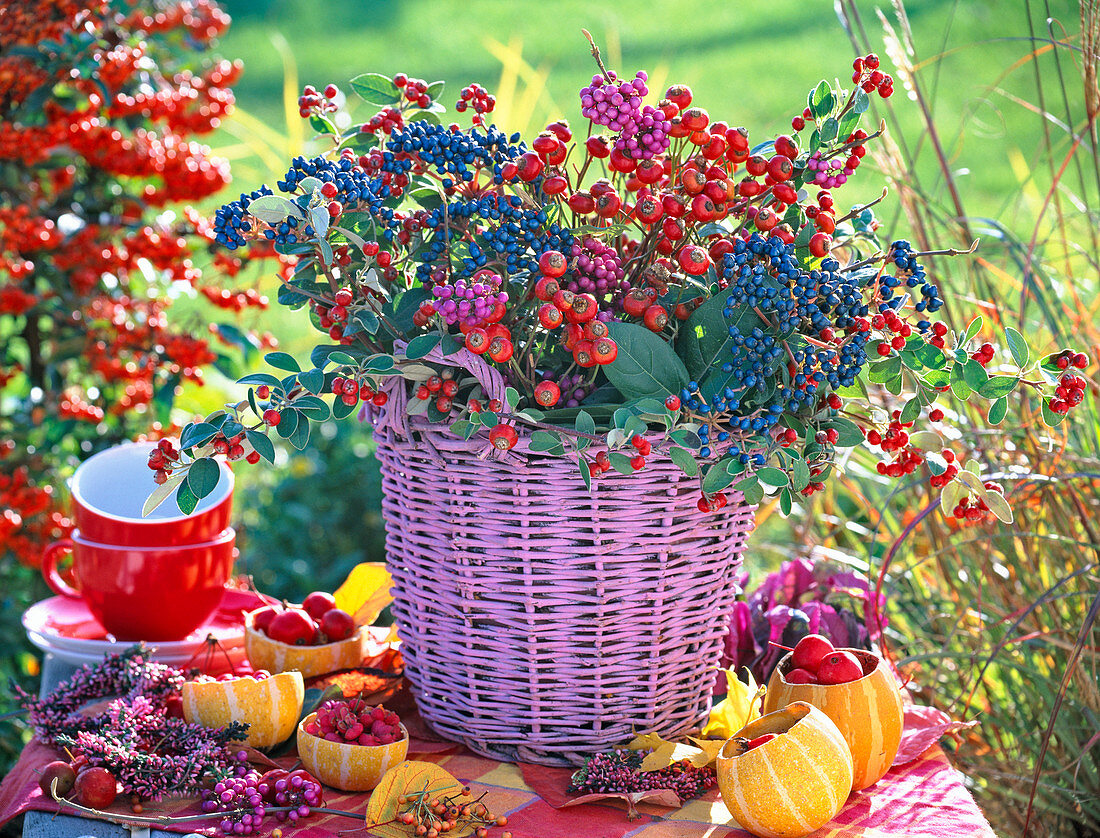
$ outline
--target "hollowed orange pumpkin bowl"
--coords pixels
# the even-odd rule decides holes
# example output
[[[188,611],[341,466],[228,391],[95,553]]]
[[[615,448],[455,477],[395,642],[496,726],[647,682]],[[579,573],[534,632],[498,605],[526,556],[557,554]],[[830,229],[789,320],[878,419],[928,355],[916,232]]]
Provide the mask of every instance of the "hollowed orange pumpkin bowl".
[[[358,627],[354,636],[344,640],[315,646],[296,646],[274,640],[253,626],[254,612],[245,615],[245,644],[247,656],[253,668],[266,670],[273,673],[292,671],[298,671],[306,679],[359,666],[363,660],[367,634],[365,627]]]
[[[783,677],[791,668],[791,653],[787,654],[776,667],[769,681],[762,711],[768,713],[796,701],[804,701],[822,710],[839,728],[851,750],[854,770],[853,789],[859,790],[873,785],[890,769],[900,743],[904,717],[900,691],[895,677],[883,659],[866,650],[844,649],[859,658],[865,673],[863,677],[854,681],[835,685],[791,684]]]
[[[733,818],[746,830],[762,838],[799,838],[815,831],[833,818],[843,806],[851,791],[852,773],[851,754],[836,725],[820,710],[804,702],[794,702],[789,706],[756,719],[727,740],[717,758],[716,769],[720,793]],[[774,738],[750,750],[744,749],[745,742],[768,733],[777,734]]]
[[[306,732],[305,726],[316,719],[316,713],[311,713],[299,724],[297,732],[297,750],[304,767],[324,784],[343,791],[366,791],[374,788],[388,769],[404,761],[408,752],[409,736],[405,726],[401,725],[403,738],[393,743],[372,746],[330,741]]]

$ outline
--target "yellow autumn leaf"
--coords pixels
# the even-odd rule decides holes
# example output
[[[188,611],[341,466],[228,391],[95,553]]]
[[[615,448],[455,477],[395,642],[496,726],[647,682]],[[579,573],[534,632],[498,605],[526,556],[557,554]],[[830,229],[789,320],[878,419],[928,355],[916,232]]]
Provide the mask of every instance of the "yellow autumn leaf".
[[[653,749],[644,758],[639,769],[642,773],[660,770],[684,759],[694,760],[698,759],[702,751],[697,747],[684,743],[678,743],[666,740],[656,733],[648,733],[636,737],[626,747],[631,750],[644,750]]]
[[[758,700],[763,689],[756,684],[751,674],[747,672],[748,684],[741,681],[734,670],[731,668],[726,670],[727,686],[727,696],[713,707],[707,723],[702,732],[703,737],[728,739],[744,726],[760,716]]]
[[[353,568],[347,578],[333,594],[337,607],[351,614],[354,618],[356,625],[372,625],[380,613],[392,600],[390,592],[392,580],[384,565],[380,563],[360,563]]]
[[[696,768],[703,768],[716,762],[717,757],[726,742],[726,738],[720,739],[700,739],[693,737],[689,737],[698,747],[698,752],[690,758],[691,765]]]
[[[408,827],[395,823],[396,815],[404,808],[397,800],[403,795],[420,794],[426,790],[434,796],[444,797],[458,795],[464,787],[455,777],[437,764],[420,761],[405,761],[389,769],[383,776],[369,798],[364,815],[366,828],[373,834],[386,838],[405,838],[412,834]]]

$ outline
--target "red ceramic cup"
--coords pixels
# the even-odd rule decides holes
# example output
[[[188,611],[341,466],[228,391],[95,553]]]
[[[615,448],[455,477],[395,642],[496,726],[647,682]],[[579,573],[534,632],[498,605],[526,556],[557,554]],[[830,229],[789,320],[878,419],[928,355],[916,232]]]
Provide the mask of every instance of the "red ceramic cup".
[[[221,533],[218,538],[204,543],[177,547],[134,547],[107,545],[87,540],[78,530],[71,537],[50,544],[43,553],[42,572],[49,586],[60,595],[83,599],[94,616],[110,634],[121,640],[171,641],[183,639],[207,620],[222,600],[235,558],[235,531],[230,528]],[[62,579],[57,569],[58,558],[66,551],[72,551],[74,587]]]
[[[148,466],[148,457],[156,442],[121,444],[94,455],[79,466],[70,482],[74,523],[84,539],[106,545],[160,548],[209,542],[218,538],[229,527],[234,479],[232,472],[225,464],[221,465],[222,474],[212,493],[200,501],[191,515],[183,515],[172,495],[147,517],[141,517],[146,498],[157,488],[153,478],[154,473]]]

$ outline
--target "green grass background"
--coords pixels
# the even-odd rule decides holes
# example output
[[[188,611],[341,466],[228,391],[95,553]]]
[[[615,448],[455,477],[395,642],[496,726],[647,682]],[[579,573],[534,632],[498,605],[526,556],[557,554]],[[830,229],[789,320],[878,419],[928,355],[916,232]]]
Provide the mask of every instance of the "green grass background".
[[[646,68],[655,81],[687,83],[713,118],[744,125],[757,137],[789,129],[789,119],[803,108],[807,90],[823,77],[849,82],[852,47],[828,0],[703,0],[664,0],[643,4],[549,0],[542,2],[487,0],[326,0],[226,0],[235,23],[221,45],[223,55],[243,58],[247,70],[236,89],[240,107],[282,133],[286,130],[283,96],[285,52],[292,55],[301,84],[343,83],[361,71],[404,72],[429,80],[446,79],[445,105],[452,106],[461,87],[475,80],[496,89],[502,62],[487,45],[492,42],[519,50],[532,69],[547,75],[544,90],[536,81],[532,120],[565,117],[579,123],[576,93],[596,69],[580,29],[587,27],[603,50],[608,67],[631,74]],[[1023,0],[911,0],[906,6],[920,61],[935,64],[934,87],[928,91],[952,164],[973,208],[983,214],[1001,216],[1020,183],[1008,159],[1022,148],[1031,150],[1038,127],[1034,114],[1005,96],[1033,99],[1034,79],[1030,65],[1013,66],[1027,50],[1027,3]],[[1077,4],[1062,2],[1034,4],[1033,20],[1049,14],[1074,24]],[[917,106],[899,103],[900,122],[889,129],[919,140]],[[857,3],[873,39],[881,29],[875,9],[894,17],[889,3]],[[846,191],[853,198],[877,191],[873,178],[865,177]],[[504,119],[505,128],[532,128],[533,122],[514,112]],[[253,166],[237,165],[239,181]],[[367,117],[371,109],[360,102],[357,115]],[[897,100],[907,96],[898,84]]]

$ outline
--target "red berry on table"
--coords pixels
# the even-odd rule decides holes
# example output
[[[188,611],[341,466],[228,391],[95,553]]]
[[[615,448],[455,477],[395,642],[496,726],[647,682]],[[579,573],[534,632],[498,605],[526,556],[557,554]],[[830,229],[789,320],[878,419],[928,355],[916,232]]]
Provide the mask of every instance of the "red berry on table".
[[[268,627],[267,634],[273,640],[291,645],[312,645],[317,632],[317,626],[311,617],[303,610],[295,608],[289,608],[274,617]]]
[[[646,464],[646,459],[641,453],[630,459],[630,466],[636,471],[643,469]]]
[[[747,742],[745,746],[745,751],[754,749],[776,738],[777,734],[773,733],[765,733]]]
[[[117,794],[117,781],[113,774],[104,767],[91,767],[82,771],[77,775],[74,786],[77,802],[84,806],[95,809],[103,809],[111,805]]]
[[[272,606],[267,606],[254,612],[252,620],[252,624],[254,628],[262,632],[266,632],[271,622],[274,618],[280,612]]]
[[[76,778],[76,772],[70,763],[60,760],[56,760],[47,764],[42,770],[39,780],[39,785],[44,795],[49,797],[55,792],[57,797],[65,797],[72,791]],[[57,783],[56,789],[51,793],[51,786],[56,779]]]
[[[819,683],[814,673],[806,669],[800,668],[795,668],[786,673],[783,677],[789,684],[814,684]]]
[[[858,658],[850,652],[843,650],[837,650],[825,656],[817,670],[817,677],[822,684],[831,685],[845,683],[857,680],[864,676],[863,668]]]
[[[321,632],[331,641],[337,641],[347,639],[355,633],[356,627],[353,617],[345,611],[337,608],[332,608],[324,613],[319,624]]]
[[[336,603],[335,599],[331,593],[320,591],[316,591],[309,594],[304,600],[302,604],[302,608],[313,620],[318,620],[329,610],[336,607]]]
[[[794,648],[792,655],[792,663],[794,667],[816,672],[824,658],[835,651],[835,647],[829,639],[819,634],[809,634],[800,639]]]
[[[518,434],[514,427],[503,423],[493,426],[489,433],[489,439],[492,445],[499,450],[508,450],[514,447],[518,441]]]

